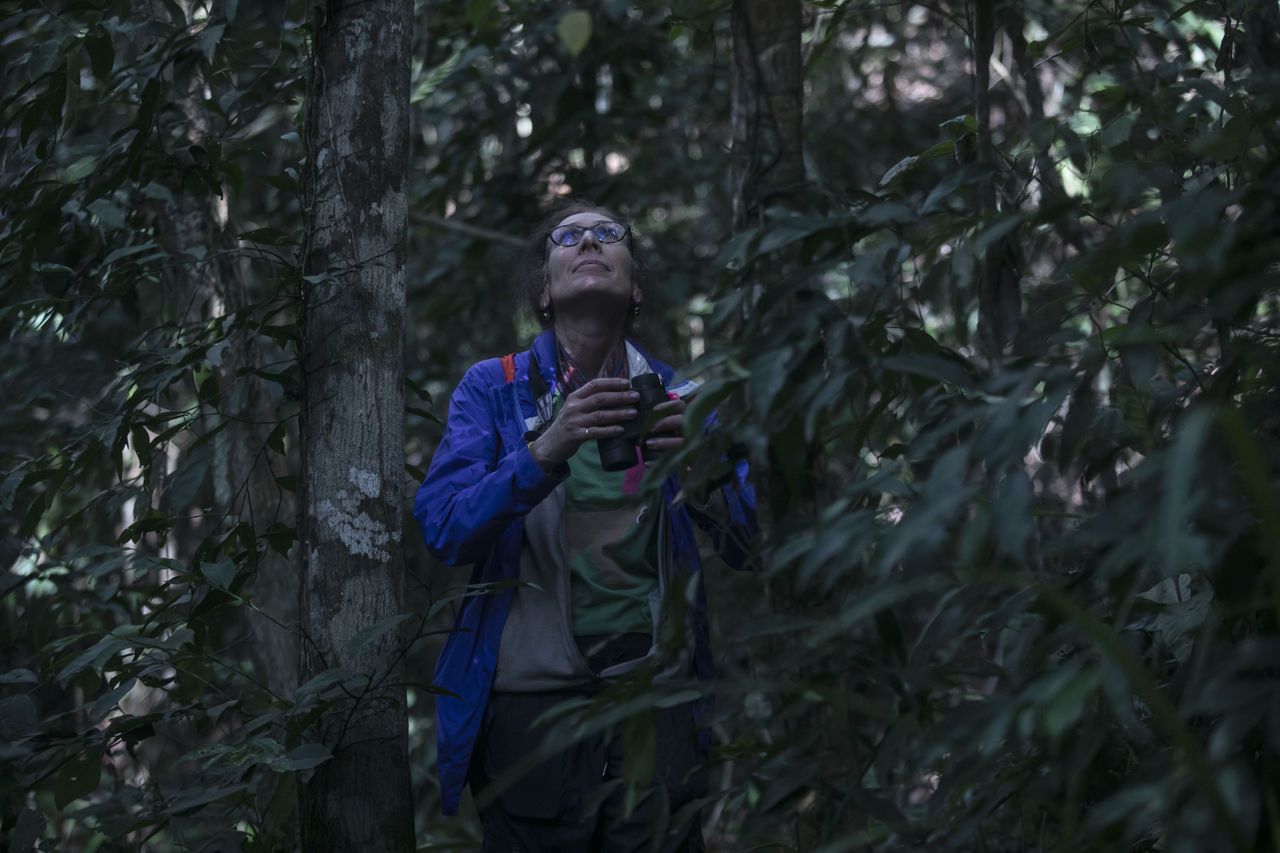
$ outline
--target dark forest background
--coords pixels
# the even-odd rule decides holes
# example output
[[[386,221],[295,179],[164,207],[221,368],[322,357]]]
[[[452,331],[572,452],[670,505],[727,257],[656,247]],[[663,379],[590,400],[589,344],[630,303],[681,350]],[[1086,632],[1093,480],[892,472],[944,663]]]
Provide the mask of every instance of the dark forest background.
[[[724,428],[711,438],[690,433],[691,489],[714,478],[731,443],[749,455],[761,498],[760,572],[707,568],[719,676],[705,831],[712,850],[1265,851],[1280,846],[1280,503],[1276,492],[1280,421],[1280,9],[1254,0],[1113,0],[878,2],[417,0],[399,24],[411,27],[404,374],[406,499],[430,462],[451,390],[471,362],[523,348],[536,330],[516,276],[521,239],[554,198],[579,194],[620,210],[634,226],[651,298],[648,335],[660,352],[706,382],[694,416],[718,409]],[[305,295],[342,273],[309,265],[312,40],[341,5],[216,0],[0,3],[0,334],[0,779],[7,850],[294,850],[306,812],[298,798],[351,743],[318,736],[317,721],[380,690],[405,708],[417,849],[476,849],[480,833],[471,801],[453,821],[438,815],[431,666],[468,577],[427,557],[405,506],[403,614],[310,613],[359,623],[348,649],[380,646],[394,669],[299,668],[307,571],[298,536]],[[653,743],[647,708],[689,696],[633,682],[610,692],[587,720],[608,712],[640,754]],[[569,715],[562,738],[587,724]]]

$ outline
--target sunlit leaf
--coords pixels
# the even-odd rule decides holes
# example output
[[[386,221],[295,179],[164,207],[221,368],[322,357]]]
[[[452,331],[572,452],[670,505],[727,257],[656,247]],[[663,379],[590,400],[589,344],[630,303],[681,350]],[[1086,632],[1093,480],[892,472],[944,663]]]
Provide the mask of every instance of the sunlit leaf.
[[[579,55],[585,48],[591,37],[592,31],[592,22],[590,13],[584,10],[574,10],[563,14],[557,26],[557,33],[566,49],[575,56]]]

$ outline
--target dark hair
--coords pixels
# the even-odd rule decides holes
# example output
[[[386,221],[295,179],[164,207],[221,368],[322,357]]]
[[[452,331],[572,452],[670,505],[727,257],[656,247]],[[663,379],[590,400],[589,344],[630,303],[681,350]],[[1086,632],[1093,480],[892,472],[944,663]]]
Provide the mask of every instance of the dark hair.
[[[527,301],[531,310],[541,326],[545,328],[552,324],[544,318],[540,309],[539,300],[546,285],[546,265],[550,242],[546,233],[566,218],[582,213],[598,213],[609,219],[622,223],[627,221],[613,210],[581,197],[573,197],[556,202],[530,233],[526,243],[523,276],[523,284]],[[626,238],[626,244],[632,258],[632,281],[643,286],[643,266],[637,251],[633,233],[629,232]],[[639,324],[636,315],[628,314],[625,331],[629,336],[638,330]]]

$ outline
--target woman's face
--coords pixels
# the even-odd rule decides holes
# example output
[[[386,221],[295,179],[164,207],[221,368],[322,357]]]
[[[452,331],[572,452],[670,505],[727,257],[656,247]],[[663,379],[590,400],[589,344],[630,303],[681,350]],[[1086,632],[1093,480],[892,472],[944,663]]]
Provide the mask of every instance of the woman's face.
[[[543,309],[553,306],[552,311],[563,310],[577,303],[579,307],[589,307],[608,312],[616,310],[624,314],[631,303],[640,303],[640,291],[632,282],[633,260],[625,239],[614,243],[600,243],[591,231],[586,230],[576,245],[567,247],[554,244],[548,239],[548,252],[546,264],[546,284],[539,302]],[[599,212],[589,211],[565,217],[557,225],[579,225],[587,228],[612,218]]]

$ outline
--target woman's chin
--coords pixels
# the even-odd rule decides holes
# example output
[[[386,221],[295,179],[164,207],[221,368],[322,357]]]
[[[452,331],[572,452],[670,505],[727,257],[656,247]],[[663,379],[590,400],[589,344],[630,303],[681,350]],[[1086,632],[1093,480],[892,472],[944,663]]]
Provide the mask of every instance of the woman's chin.
[[[625,313],[631,297],[629,288],[623,293],[614,282],[584,282],[556,301],[562,309],[577,308],[584,310],[618,310]]]

